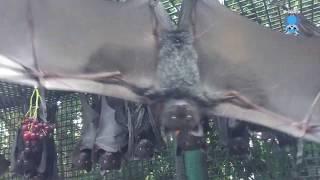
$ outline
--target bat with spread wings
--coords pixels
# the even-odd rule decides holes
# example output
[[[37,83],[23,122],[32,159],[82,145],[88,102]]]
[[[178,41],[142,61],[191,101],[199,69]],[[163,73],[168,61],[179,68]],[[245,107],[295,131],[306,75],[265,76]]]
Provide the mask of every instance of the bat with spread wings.
[[[128,0],[124,2],[115,2],[107,0],[79,0],[75,1],[55,0],[0,0],[0,52],[1,56],[0,67],[0,78],[9,81],[34,86],[40,85],[48,89],[94,93],[149,104],[159,113],[159,123],[163,129],[172,130],[180,129],[192,131],[194,135],[201,134],[200,121],[204,114],[234,118],[268,127],[294,136],[320,142],[319,120],[320,110],[318,103],[320,85],[316,79],[320,74],[320,40],[316,38],[292,37],[265,28],[229,10],[215,0],[185,0],[182,5],[178,27],[174,27],[160,2],[152,0]]]

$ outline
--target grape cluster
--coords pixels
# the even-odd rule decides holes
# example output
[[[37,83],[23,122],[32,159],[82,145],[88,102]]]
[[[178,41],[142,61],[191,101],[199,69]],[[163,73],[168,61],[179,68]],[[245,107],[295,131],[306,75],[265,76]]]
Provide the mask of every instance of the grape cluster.
[[[26,117],[22,123],[22,130],[23,138],[25,146],[25,152],[31,151],[32,148],[35,147],[46,137],[52,136],[54,130],[54,126],[46,122],[41,122],[35,118]]]

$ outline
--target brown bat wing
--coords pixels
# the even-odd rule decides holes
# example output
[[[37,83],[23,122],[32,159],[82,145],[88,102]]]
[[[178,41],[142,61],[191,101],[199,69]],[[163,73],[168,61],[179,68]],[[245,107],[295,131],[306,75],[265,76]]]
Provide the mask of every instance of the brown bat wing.
[[[300,123],[306,114],[320,89],[320,81],[316,79],[320,76],[320,38],[307,38],[291,36],[280,33],[261,26],[231,11],[214,0],[202,0],[192,1],[186,1],[184,9],[187,13],[188,3],[195,2],[192,13],[180,17],[186,17],[181,24],[187,24],[188,19],[193,25],[195,37],[195,44],[199,57],[199,63],[203,85],[205,86],[206,90],[211,92],[220,91],[225,92],[233,89],[249,99],[254,103],[266,109],[272,113],[245,108],[232,104],[221,104],[214,109],[216,114],[239,119],[269,127],[292,135],[297,137],[303,135],[304,130],[295,125]],[[320,125],[320,105],[316,103],[310,125]],[[305,137],[311,140],[320,141],[320,132],[307,132]]]
[[[148,87],[154,83],[155,70],[157,57],[157,39],[156,34],[157,30],[167,27],[170,21],[160,3],[144,0],[128,0],[124,2],[114,2],[110,0],[78,0],[74,1],[56,0],[30,0],[21,2],[17,0],[10,1],[0,0],[1,11],[2,15],[0,19],[1,27],[5,26],[4,30],[0,30],[0,53],[28,68],[42,71],[45,75],[41,81],[42,85],[48,89],[67,90],[93,93],[130,99],[135,98],[133,94],[126,88],[92,80],[92,76],[116,72],[120,72],[125,80],[140,87]],[[14,77],[1,77],[11,81],[15,81]]]
[[[0,22],[1,26],[0,31],[0,40],[1,38],[0,47],[0,78],[12,79],[16,82],[25,84],[36,85],[36,81],[29,77],[28,77],[27,73],[24,68],[20,63],[27,66],[32,67],[32,61],[33,63],[32,54],[31,37],[29,29],[28,31],[27,10],[27,1],[22,2],[18,0],[9,1],[1,0],[0,3]],[[12,60],[14,59],[21,60],[16,62]]]

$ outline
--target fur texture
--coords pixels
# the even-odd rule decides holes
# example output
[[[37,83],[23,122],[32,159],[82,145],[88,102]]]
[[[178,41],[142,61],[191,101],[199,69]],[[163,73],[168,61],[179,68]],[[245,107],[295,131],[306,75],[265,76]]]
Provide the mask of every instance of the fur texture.
[[[160,88],[171,89],[175,89],[183,91],[192,88],[192,89],[200,84],[200,76],[198,64],[198,56],[193,46],[193,36],[191,32],[183,31],[172,31],[170,32],[165,32],[160,35],[160,41],[159,60],[157,68],[157,76],[159,79],[159,84]]]

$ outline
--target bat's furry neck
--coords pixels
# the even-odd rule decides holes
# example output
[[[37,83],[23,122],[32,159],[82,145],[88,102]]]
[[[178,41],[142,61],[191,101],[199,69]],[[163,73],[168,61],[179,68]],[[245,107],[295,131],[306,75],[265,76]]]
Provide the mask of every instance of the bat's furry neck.
[[[154,102],[158,102],[157,103],[161,102],[163,103],[169,101],[173,99],[178,100],[182,100],[191,101],[199,106],[204,107],[206,107],[208,103],[207,102],[206,100],[202,98],[203,91],[202,93],[201,88],[198,88],[194,86],[191,88],[171,88],[163,90],[161,94],[156,94],[158,95],[154,97]]]
[[[198,63],[198,56],[193,46],[193,33],[186,31],[171,31],[169,32],[163,32],[160,36],[160,40],[159,61],[157,67],[157,76],[159,79],[159,84],[160,88],[183,90],[197,87],[200,83],[200,77]]]

